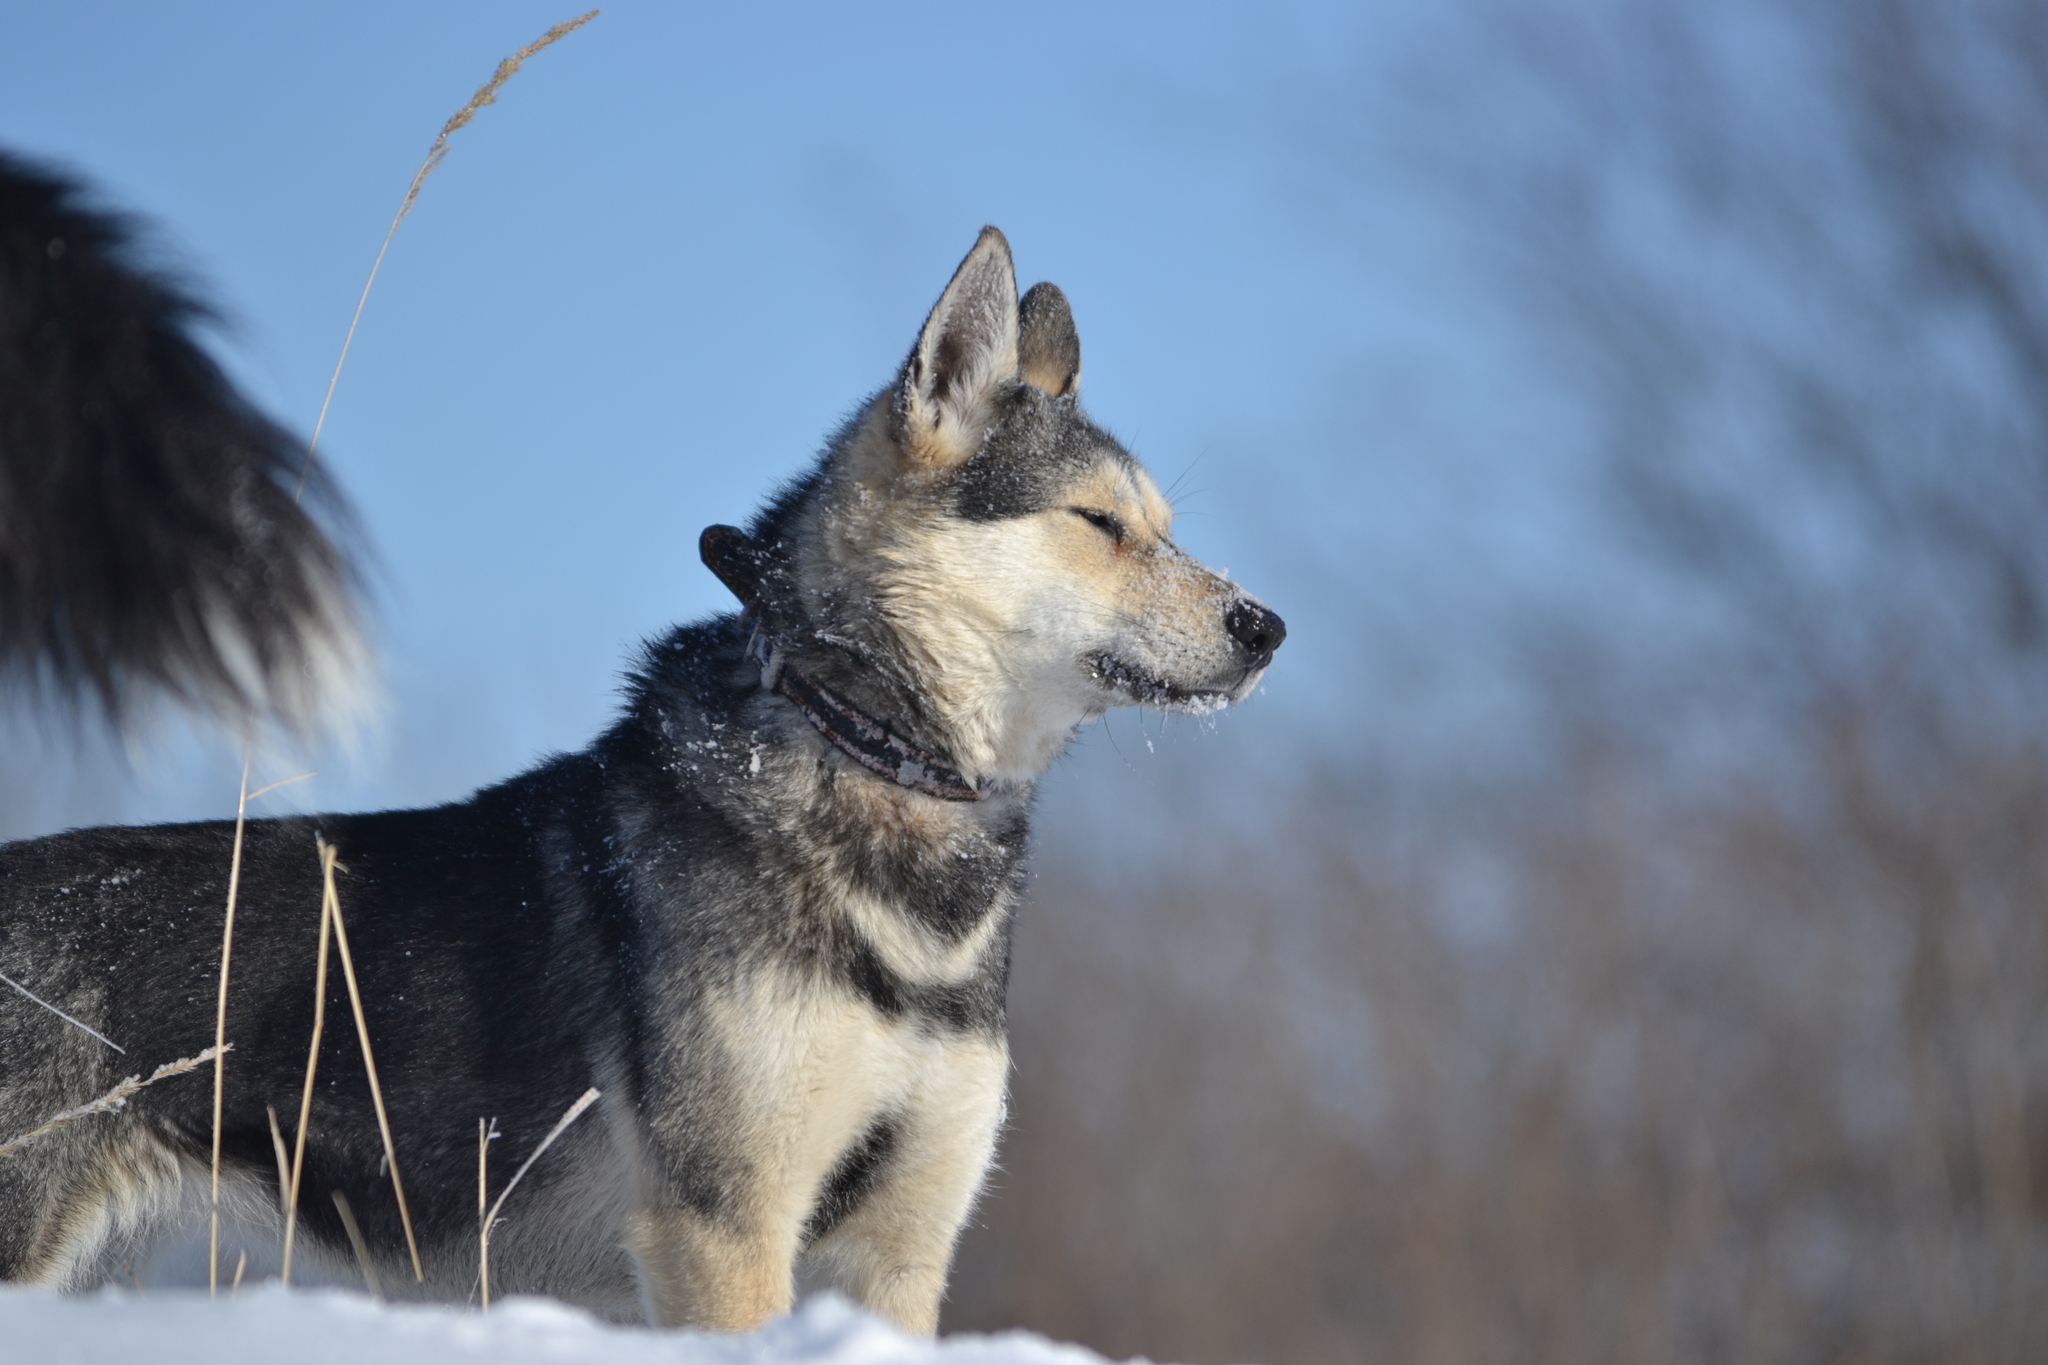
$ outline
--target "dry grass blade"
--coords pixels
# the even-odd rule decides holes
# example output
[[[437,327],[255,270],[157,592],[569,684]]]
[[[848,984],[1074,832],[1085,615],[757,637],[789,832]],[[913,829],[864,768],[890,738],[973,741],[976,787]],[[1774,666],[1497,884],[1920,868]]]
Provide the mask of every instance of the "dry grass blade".
[[[219,1047],[224,1043],[231,953],[245,830],[250,760],[246,749],[241,775],[219,967],[212,1119],[210,1181],[209,1296],[217,1295],[219,1235],[219,1194],[221,1139],[224,1086],[224,1057],[219,1054]]]
[[[9,986],[34,1003],[83,1031],[118,1053],[126,1056],[126,1050],[113,1042],[105,1036],[48,1001],[44,1000],[19,982],[1,973],[0,982]]]
[[[228,998],[230,962],[248,801],[315,775],[309,772],[266,785],[252,793],[248,788],[250,761],[245,750],[232,851],[219,972],[212,1123],[209,1270],[209,1296],[217,1294],[219,1235],[219,1195],[222,1117],[224,1086],[225,1024]]]
[[[248,1254],[245,1248],[239,1255],[231,1286],[231,1298],[237,1295],[247,1267]]]
[[[486,1311],[488,1306],[488,1248],[487,1244],[488,1210],[487,1189],[488,1167],[488,1143],[497,1136],[495,1118],[488,1123],[481,1116],[478,1121],[479,1135],[478,1196],[480,1256],[478,1282]]]
[[[289,1284],[299,1180],[324,1013],[329,923],[340,933],[343,963],[386,1153],[417,1279],[424,1277],[393,1146],[387,1117],[333,885],[332,849],[323,849],[324,881],[313,1038],[285,1200],[286,1228],[281,1280]],[[446,156],[450,137],[496,99],[499,89],[534,55],[598,16],[595,9],[571,21],[556,24],[535,41],[501,62],[491,78],[444,124],[414,176],[381,244],[357,303],[310,438],[294,497],[302,496],[312,459],[364,308],[393,236],[416,202],[425,180]],[[253,794],[248,791],[248,761],[245,755],[233,848],[220,970],[215,1057],[223,1053],[230,953],[248,800],[287,783],[274,783]],[[216,1059],[211,1171],[212,1211],[209,1258],[209,1292],[217,1292],[219,1221],[218,1208],[223,1069]],[[0,980],[119,1052],[120,1046],[2,975]],[[274,1143],[282,1160],[282,1140],[271,1112]]]
[[[425,180],[445,157],[450,136],[469,123],[482,108],[495,102],[499,90],[522,66],[523,62],[597,17],[599,11],[594,9],[577,18],[554,25],[538,39],[502,61],[489,81],[477,90],[468,103],[448,120],[434,141],[425,160],[413,180],[398,212],[394,225],[409,213]]]
[[[279,1180],[278,1188],[280,1213],[284,1214],[289,1210],[290,1162],[274,1106],[266,1106]]]
[[[322,859],[324,880],[323,893],[332,922],[378,1121],[386,1158],[417,1281],[423,1283],[424,1275],[397,1160],[388,1116],[374,1059],[364,1011],[333,875],[338,866],[333,847],[316,838]]]
[[[280,1282],[289,1285],[296,1227],[296,1214],[317,1064],[324,1023],[332,908],[331,846],[322,846],[324,884],[321,905],[313,1026],[292,1160],[285,1214],[285,1231]]]
[[[134,1094],[162,1080],[193,1071],[216,1056],[217,1048],[209,1048],[196,1055],[161,1065],[146,1080],[139,1075],[130,1076],[104,1095],[84,1105],[61,1112],[37,1127],[0,1144],[0,1157],[9,1156],[31,1141],[89,1116],[119,1111]]]
[[[382,1301],[383,1297],[380,1284],[365,1241],[351,1206],[341,1190],[333,1190],[331,1195],[355,1254],[369,1292],[374,1299]]]
[[[313,456],[340,375],[365,306],[387,250],[400,224],[412,209],[426,179],[446,157],[449,137],[472,120],[479,110],[495,101],[499,89],[521,68],[523,62],[598,16],[599,11],[594,9],[575,19],[554,25],[538,39],[501,62],[493,75],[443,126],[411,182],[399,208],[387,230],[356,306],[311,436],[296,495],[302,494]]]
[[[483,1311],[489,1310],[488,1249],[491,1231],[506,1200],[526,1174],[567,1128],[600,1098],[601,1092],[593,1086],[578,1098],[522,1164],[483,1218],[480,1252],[480,1277]],[[480,1180],[482,1175],[482,1159],[480,1155]]]

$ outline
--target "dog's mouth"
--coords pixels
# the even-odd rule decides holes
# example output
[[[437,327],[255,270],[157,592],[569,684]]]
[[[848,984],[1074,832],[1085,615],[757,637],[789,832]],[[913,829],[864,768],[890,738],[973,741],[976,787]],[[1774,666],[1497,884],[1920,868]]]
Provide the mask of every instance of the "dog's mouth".
[[[1191,688],[1171,683],[1136,666],[1107,654],[1096,654],[1085,661],[1086,666],[1098,683],[1134,705],[1199,715],[1212,713],[1226,708],[1238,699],[1244,682],[1229,688]]]

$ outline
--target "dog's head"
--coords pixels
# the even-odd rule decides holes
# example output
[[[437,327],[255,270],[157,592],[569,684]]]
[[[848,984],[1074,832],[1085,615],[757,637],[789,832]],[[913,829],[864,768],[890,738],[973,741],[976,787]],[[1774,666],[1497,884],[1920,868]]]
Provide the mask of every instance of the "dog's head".
[[[746,535],[718,527],[705,536],[706,561],[749,602],[795,660],[938,744],[975,780],[1027,780],[1043,770],[1079,723],[1122,704],[1204,713],[1243,699],[1257,683],[1286,632],[1277,614],[1182,551],[1171,538],[1172,509],[1141,466],[1079,408],[1080,347],[1068,304],[1057,287],[1040,283],[1019,301],[1008,242],[987,227],[939,299],[895,382],[846,423],[816,470],[760,515]]]

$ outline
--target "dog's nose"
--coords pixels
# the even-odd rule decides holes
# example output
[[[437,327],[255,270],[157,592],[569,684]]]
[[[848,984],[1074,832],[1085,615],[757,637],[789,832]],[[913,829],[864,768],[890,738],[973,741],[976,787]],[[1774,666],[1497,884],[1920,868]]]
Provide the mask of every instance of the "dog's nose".
[[[1255,602],[1241,600],[1232,606],[1226,614],[1225,627],[1233,639],[1262,667],[1285,639],[1286,629],[1284,622],[1277,614]]]

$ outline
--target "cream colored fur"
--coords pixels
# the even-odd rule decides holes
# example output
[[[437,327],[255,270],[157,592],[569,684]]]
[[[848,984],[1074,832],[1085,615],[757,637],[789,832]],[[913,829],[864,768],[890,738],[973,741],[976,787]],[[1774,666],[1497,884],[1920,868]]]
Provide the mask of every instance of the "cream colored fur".
[[[820,1188],[837,1161],[878,1114],[895,1116],[900,1135],[881,1181],[856,1211],[811,1252],[826,1276],[851,1296],[912,1332],[933,1333],[953,1243],[991,1158],[1004,1110],[1007,1050],[998,1040],[936,1037],[911,1019],[887,1020],[866,1002],[825,981],[797,977],[781,966],[763,968],[711,1006],[711,1032],[724,1052],[737,1102],[735,1147],[750,1154],[752,1203],[715,1221],[688,1209],[646,1209],[634,1217],[631,1235],[655,1322],[742,1330],[792,1307],[802,1234]]]

